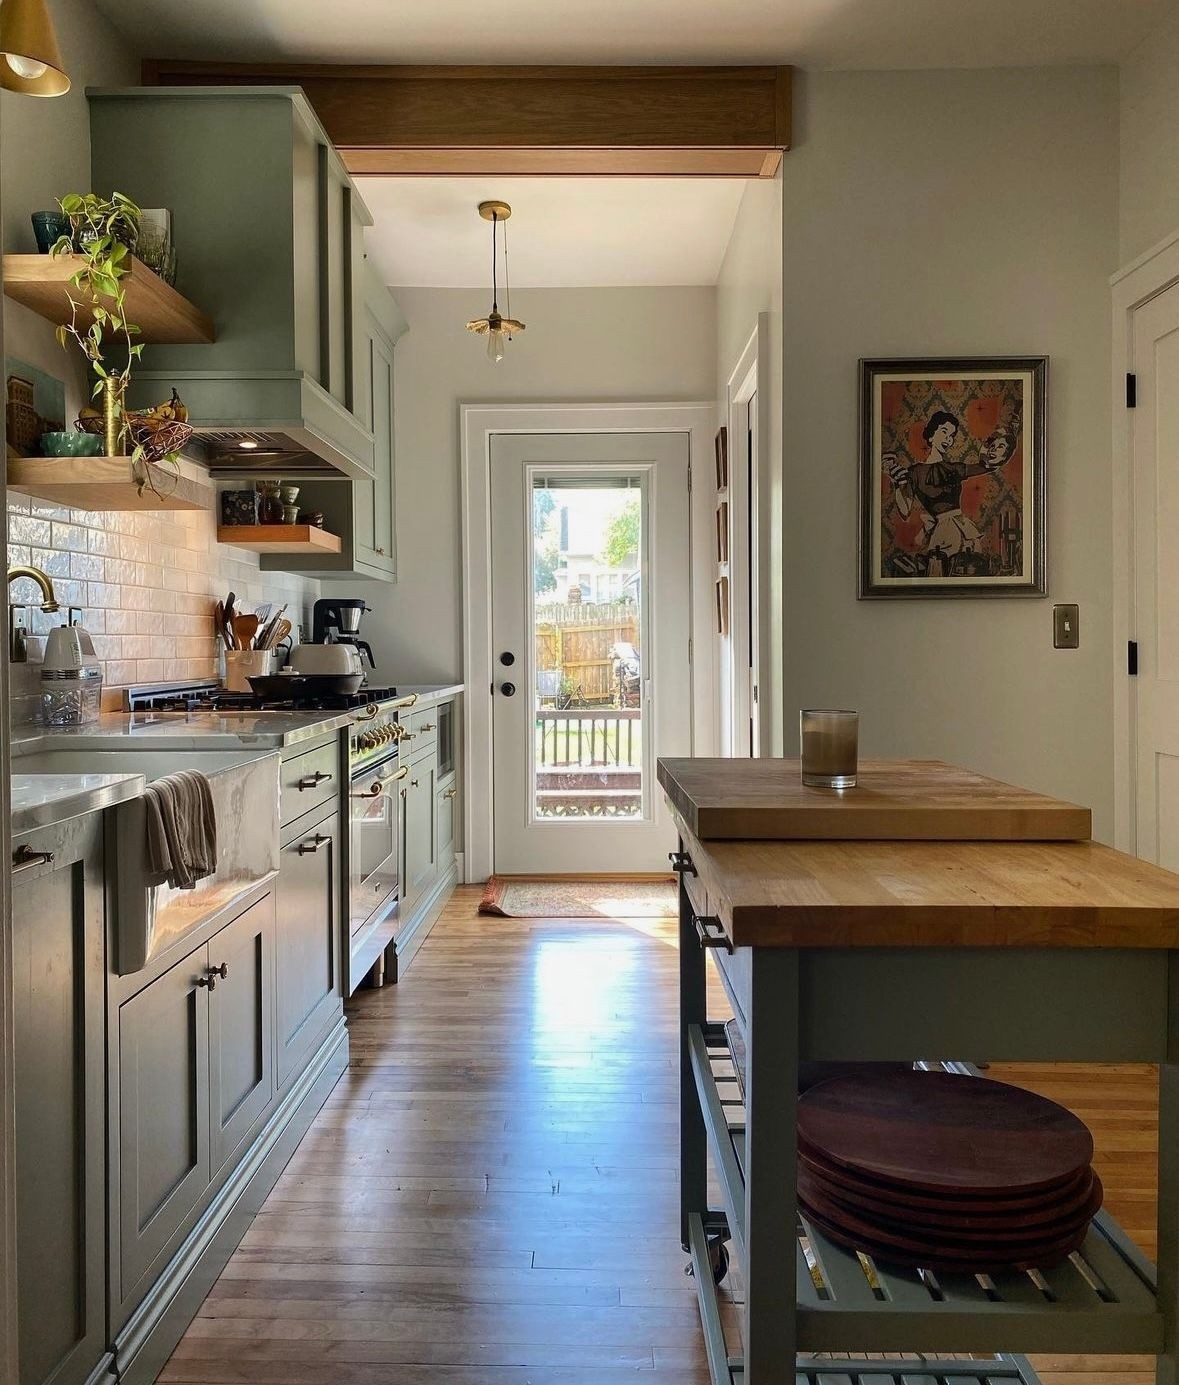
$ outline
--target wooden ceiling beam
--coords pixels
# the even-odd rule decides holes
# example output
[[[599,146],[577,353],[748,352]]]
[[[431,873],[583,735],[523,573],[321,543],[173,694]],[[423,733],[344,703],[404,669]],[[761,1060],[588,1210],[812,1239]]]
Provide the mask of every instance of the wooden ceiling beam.
[[[215,63],[145,60],[142,78],[147,85],[299,85],[353,174],[574,174],[772,177],[790,144],[791,70],[787,67],[610,67],[372,66]]]

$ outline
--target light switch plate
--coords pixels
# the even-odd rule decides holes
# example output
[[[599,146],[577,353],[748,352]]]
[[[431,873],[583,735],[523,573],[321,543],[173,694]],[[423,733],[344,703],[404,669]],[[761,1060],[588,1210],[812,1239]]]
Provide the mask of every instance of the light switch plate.
[[[1054,647],[1058,649],[1075,649],[1079,647],[1079,606],[1075,604],[1057,604],[1053,608]]]

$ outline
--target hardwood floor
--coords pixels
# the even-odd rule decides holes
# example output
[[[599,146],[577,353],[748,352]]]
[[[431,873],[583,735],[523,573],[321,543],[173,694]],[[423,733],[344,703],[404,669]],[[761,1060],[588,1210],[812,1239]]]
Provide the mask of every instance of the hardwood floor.
[[[160,1378],[167,1381],[313,1385],[595,1385],[654,1375],[677,1385],[708,1385],[695,1299],[676,1234],[677,1120],[676,961],[673,925],[655,922],[505,920],[478,917],[479,887],[462,887],[454,896],[400,985],[360,995],[350,1008],[352,1066],[324,1108]],[[1148,1248],[1153,1209],[1149,1164],[1153,1077],[1144,1069],[1120,1069],[1109,1079],[1080,1068],[1021,1070],[1020,1080],[1067,1101],[1095,1126],[1110,1201]],[[1148,1362],[1044,1361],[1049,1385],[1111,1385],[1148,1369]]]

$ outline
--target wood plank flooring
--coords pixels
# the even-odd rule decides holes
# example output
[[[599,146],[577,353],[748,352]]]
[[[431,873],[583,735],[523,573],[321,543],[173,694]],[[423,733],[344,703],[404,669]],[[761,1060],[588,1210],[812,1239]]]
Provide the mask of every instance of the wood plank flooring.
[[[504,920],[478,917],[479,886],[458,889],[400,985],[362,994],[350,1006],[352,1062],[160,1378],[201,1385],[592,1385],[656,1376],[670,1385],[708,1385],[695,1299],[677,1237],[677,1143],[676,960],[673,925],[662,922]],[[1132,1068],[1097,1078],[1091,1069],[1022,1069],[1017,1078],[1070,1103],[1095,1127],[1110,1201],[1149,1250],[1154,1192],[1148,1169],[1154,1117],[1152,1073]],[[1104,1385],[1133,1380],[1154,1366],[1128,1358],[1119,1362],[1043,1361],[1047,1385]],[[715,981],[715,1013],[723,1013],[723,994]]]

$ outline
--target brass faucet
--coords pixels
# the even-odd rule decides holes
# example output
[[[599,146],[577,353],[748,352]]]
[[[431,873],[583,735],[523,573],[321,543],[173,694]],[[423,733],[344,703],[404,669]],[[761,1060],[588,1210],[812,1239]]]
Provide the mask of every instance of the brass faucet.
[[[9,603],[9,638],[10,658],[11,662],[27,662],[27,605]],[[48,613],[58,612],[59,605],[51,578],[41,570],[30,565],[18,564],[7,568],[7,584],[21,578],[30,578],[41,588],[44,599],[39,608]]]

